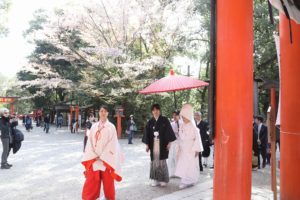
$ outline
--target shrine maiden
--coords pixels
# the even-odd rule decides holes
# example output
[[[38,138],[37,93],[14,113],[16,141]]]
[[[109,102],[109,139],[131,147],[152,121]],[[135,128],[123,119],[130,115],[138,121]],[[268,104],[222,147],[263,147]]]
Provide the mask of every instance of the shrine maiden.
[[[120,151],[120,148],[117,137],[117,132],[115,127],[108,119],[108,108],[105,106],[101,106],[99,113],[100,120],[92,126],[87,142],[84,154],[82,163],[87,171],[84,172],[86,179],[83,187],[82,196],[82,200],[97,200],[100,196],[101,185],[103,185],[104,195],[107,200],[116,200],[115,191],[114,180],[118,181],[122,181],[121,173],[121,169],[122,155]]]
[[[197,183],[200,175],[199,162],[199,153],[203,151],[203,148],[200,135],[199,130],[196,126],[194,120],[194,115],[192,106],[189,104],[185,104],[182,108],[180,114],[182,118],[183,123],[181,125],[179,129],[179,133],[178,144],[179,142],[178,155],[177,165],[175,175],[181,178],[181,180],[179,188],[182,189],[193,185]]]

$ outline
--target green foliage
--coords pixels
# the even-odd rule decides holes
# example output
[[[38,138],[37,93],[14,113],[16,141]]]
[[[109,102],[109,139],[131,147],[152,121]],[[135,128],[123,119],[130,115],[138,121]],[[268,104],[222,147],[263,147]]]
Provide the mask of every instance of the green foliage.
[[[254,68],[255,66],[254,74],[256,78],[259,78],[267,82],[270,81],[279,81],[279,74],[277,56],[275,44],[273,35],[278,34],[277,30],[278,24],[278,19],[276,19],[274,24],[271,24],[269,19],[268,6],[267,1],[255,1],[254,6]],[[270,103],[269,100],[269,90],[261,88],[259,92],[259,112],[265,116]],[[273,8],[274,15],[278,17],[278,11]]]
[[[41,30],[45,27],[42,26],[48,22],[48,15],[47,15],[45,10],[43,9],[38,9],[38,10],[34,12],[33,17],[34,17],[33,20],[29,21],[29,29],[26,30],[23,34],[25,37],[30,34],[35,32],[36,31]]]

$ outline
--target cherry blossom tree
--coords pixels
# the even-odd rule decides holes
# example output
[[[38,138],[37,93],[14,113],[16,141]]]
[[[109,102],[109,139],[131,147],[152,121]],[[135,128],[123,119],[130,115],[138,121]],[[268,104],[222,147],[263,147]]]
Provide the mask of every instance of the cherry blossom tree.
[[[112,105],[119,104],[129,107],[127,112],[133,112],[134,106],[146,111],[147,105],[154,101],[163,101],[168,102],[171,98],[167,95],[146,97],[138,95],[137,91],[143,88],[154,80],[162,77],[168,73],[168,69],[175,65],[174,60],[175,56],[199,57],[203,43],[200,29],[203,19],[196,10],[194,1],[190,0],[165,1],[155,0],[132,0],[100,1],[81,1],[53,11],[38,10],[35,14],[29,28],[24,34],[28,41],[35,45],[35,49],[29,59],[29,63],[19,74],[19,87],[31,92],[29,96],[23,98],[30,98],[39,102],[52,100],[46,103],[52,104],[65,101],[73,96],[82,96],[82,104],[90,104],[96,101]]]

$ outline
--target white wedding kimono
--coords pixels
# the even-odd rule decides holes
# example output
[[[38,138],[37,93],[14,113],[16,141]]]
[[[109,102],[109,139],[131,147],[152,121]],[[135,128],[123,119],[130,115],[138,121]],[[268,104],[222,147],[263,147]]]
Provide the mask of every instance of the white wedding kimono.
[[[118,181],[122,181],[121,170],[121,164],[124,159],[122,152],[121,154],[120,146],[118,142],[116,129],[114,125],[110,122],[106,121],[103,127],[100,132],[98,140],[96,135],[99,128],[99,122],[95,123],[90,130],[86,147],[85,151],[83,155],[82,162],[83,164],[89,162],[87,161],[96,160],[92,162],[93,171],[99,171],[97,170],[105,171],[108,166],[112,168],[114,178]]]
[[[199,153],[203,151],[203,147],[200,135],[199,130],[196,126],[196,125],[191,122],[187,124],[183,123],[182,123],[179,130],[179,134],[178,143],[179,143],[178,154],[177,165],[175,175],[181,178],[181,183],[187,185],[194,184],[198,181],[200,174],[199,159],[198,155],[196,158],[195,154],[196,152],[200,152]]]
[[[173,131],[174,132],[177,139],[171,143],[171,146],[169,151],[168,162],[167,161],[168,166],[169,176],[171,177],[175,176],[175,172],[177,163],[178,143],[179,132],[179,128],[177,127],[180,127],[182,123],[181,121],[178,121],[178,125],[174,120],[171,124]]]

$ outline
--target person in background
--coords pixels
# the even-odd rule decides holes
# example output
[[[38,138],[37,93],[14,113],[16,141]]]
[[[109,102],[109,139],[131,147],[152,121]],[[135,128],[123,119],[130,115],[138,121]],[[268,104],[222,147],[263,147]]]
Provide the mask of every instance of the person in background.
[[[25,121],[25,126],[27,131],[28,131],[29,133],[32,128],[32,120],[30,116],[28,115],[27,114]]]
[[[86,136],[88,136],[90,130],[93,125],[97,122],[96,118],[95,118],[93,113],[91,113],[90,112],[89,117],[86,122]]]
[[[75,133],[77,130],[78,120],[73,119],[72,122],[72,126],[71,133]]]
[[[195,124],[194,118],[193,107],[189,104],[184,104],[179,115],[182,117],[183,122],[179,130],[179,140],[178,138],[179,145],[179,149],[177,165],[175,175],[181,178],[179,188],[182,189],[192,186],[198,182],[200,176],[199,163],[199,154],[203,151],[203,147],[199,131]]]
[[[146,152],[150,152],[151,163],[150,166],[150,180],[152,181],[151,186],[155,187],[161,185],[159,186],[165,187],[169,181],[169,177],[168,168],[167,164],[166,159],[168,159],[169,150],[172,142],[176,140],[176,137],[173,131],[169,119],[161,115],[161,109],[159,104],[153,104],[151,107],[152,117],[147,123],[145,129],[144,135],[142,141],[146,146]]]
[[[92,112],[91,114],[90,112],[89,117],[86,122],[86,127],[84,140],[84,144],[83,151],[85,151],[86,145],[88,139],[88,135],[89,137],[91,127],[97,122],[95,116],[94,118],[94,114]]]
[[[199,159],[200,171],[203,171],[202,157],[206,157],[205,158],[209,157],[210,153],[210,140],[208,132],[209,131],[209,127],[208,123],[203,120],[202,121],[202,116],[201,112],[195,112],[194,117],[196,125],[200,132],[201,139],[203,146],[204,150],[203,152],[199,154]],[[207,161],[204,166],[207,167]]]
[[[256,123],[253,123],[253,133],[252,150],[252,170],[255,171],[258,169],[258,158],[259,154],[258,141],[257,143],[258,139],[257,129],[256,126],[257,126]]]
[[[48,113],[44,119],[44,132],[45,130],[47,134],[48,133],[50,128],[50,116]]]
[[[39,126],[41,126],[42,121],[42,117],[41,114],[38,118],[39,122]]]
[[[179,136],[179,129],[181,126],[182,122],[180,121],[180,117],[179,113],[181,113],[178,111],[174,111],[173,114],[173,118],[171,124],[173,131],[176,137],[176,140],[171,143],[171,146],[169,151],[168,166],[168,167],[170,178],[174,178],[175,177],[175,173],[177,162],[178,144],[178,140],[177,140]]]
[[[59,114],[57,117],[57,128],[61,128],[61,127],[63,123],[63,118],[62,114]]]
[[[280,125],[276,125],[276,144],[275,142],[276,146],[276,151],[277,149],[277,145],[278,143],[279,152],[280,150]]]
[[[262,116],[256,116],[255,118],[256,128],[257,136],[258,134],[257,140],[259,152],[258,153],[258,169],[262,168],[261,167],[261,165],[260,156],[261,156],[263,160],[262,167],[263,168],[265,168],[266,164],[267,155],[268,139],[268,128],[263,123],[264,120]]]
[[[24,115],[22,121],[24,126],[25,126],[26,118],[28,116]]]
[[[127,125],[126,132],[128,136],[128,144],[134,144],[132,143],[134,132],[137,131],[136,124],[134,120],[134,116],[132,115],[130,115],[130,119],[128,120]]]
[[[0,117],[1,115],[0,122],[1,139],[3,150],[1,158],[1,169],[9,169],[13,166],[10,164],[9,164],[7,160],[9,155],[10,145],[12,142],[12,137],[13,139],[11,125],[12,120],[9,117],[9,110],[6,108],[2,108],[0,111]]]
[[[88,121],[93,124],[94,124],[98,121],[97,120],[94,115],[93,113],[90,113]]]
[[[34,119],[36,123],[36,127],[39,127],[39,120],[37,115]]]

